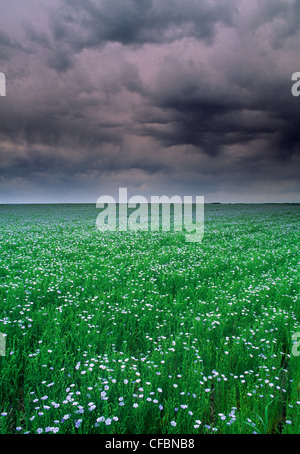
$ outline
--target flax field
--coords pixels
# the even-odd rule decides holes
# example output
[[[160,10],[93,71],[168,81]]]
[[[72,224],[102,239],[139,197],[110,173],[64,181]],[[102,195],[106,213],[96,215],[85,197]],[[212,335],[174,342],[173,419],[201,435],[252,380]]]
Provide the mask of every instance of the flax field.
[[[0,332],[4,351],[0,357],[0,434],[244,434],[300,434],[300,352],[292,336],[300,332],[299,267],[299,247],[300,205],[294,204],[206,204],[204,237],[201,243],[186,243],[183,232],[100,232],[95,225],[98,212],[94,204],[62,205],[0,205]]]

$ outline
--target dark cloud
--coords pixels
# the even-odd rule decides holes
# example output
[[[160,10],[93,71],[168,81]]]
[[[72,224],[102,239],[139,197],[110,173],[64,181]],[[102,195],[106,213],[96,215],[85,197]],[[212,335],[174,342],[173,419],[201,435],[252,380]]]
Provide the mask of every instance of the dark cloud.
[[[2,64],[7,61],[9,60],[19,52],[24,50],[22,43],[10,38],[10,36],[6,33],[0,30],[0,63]]]
[[[12,0],[3,6],[0,21],[0,69],[7,77],[7,97],[0,99],[0,189],[4,201],[17,197],[17,185],[28,189],[23,193],[35,195],[41,187],[44,195],[65,191],[68,195],[86,191],[86,197],[98,198],[99,188],[126,185],[148,192],[155,190],[200,193],[213,197],[247,197],[247,183],[250,188],[249,197],[259,198],[263,187],[267,198],[299,198],[300,185],[298,168],[300,161],[299,100],[291,95],[291,73],[298,71],[300,36],[298,29],[300,7],[298,1],[286,0],[263,1],[173,0],[56,0],[46,5],[36,0]]]
[[[86,47],[97,47],[106,42],[118,42],[124,45],[141,45],[147,43],[154,43],[159,44],[190,36],[209,40],[213,37],[216,24],[220,23],[231,24],[233,15],[236,10],[234,1],[230,0],[224,4],[220,2],[185,0],[185,2],[178,0],[125,0],[121,1],[115,0],[106,0],[100,1],[88,0],[84,2],[80,0],[64,0],[64,13],[60,16],[53,17],[52,30],[56,40],[70,40],[74,49],[80,50]]]

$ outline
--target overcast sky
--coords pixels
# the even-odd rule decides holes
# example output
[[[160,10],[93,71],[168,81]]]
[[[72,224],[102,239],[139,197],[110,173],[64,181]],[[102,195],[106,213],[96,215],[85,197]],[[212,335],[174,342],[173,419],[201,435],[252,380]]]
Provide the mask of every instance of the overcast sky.
[[[300,202],[300,98],[292,96],[292,74],[300,70],[300,0],[144,0],[0,0],[0,71],[6,75],[6,96],[0,97],[0,203],[69,202],[95,202],[100,195],[111,195],[117,198],[119,187],[128,187],[128,195],[200,195],[208,202]]]

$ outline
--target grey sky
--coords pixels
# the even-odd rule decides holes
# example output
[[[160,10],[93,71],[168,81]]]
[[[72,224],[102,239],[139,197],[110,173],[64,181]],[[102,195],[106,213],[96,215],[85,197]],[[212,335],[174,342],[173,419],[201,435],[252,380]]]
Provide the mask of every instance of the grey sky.
[[[117,195],[119,187],[127,187],[129,195],[202,195],[207,201],[242,202],[299,202],[300,136],[300,99],[291,95],[292,74],[300,70],[299,50],[300,46],[300,0],[290,0],[200,0],[26,0],[0,0],[0,71],[6,75],[6,97],[0,97],[0,203],[21,202],[95,202],[101,194]]]

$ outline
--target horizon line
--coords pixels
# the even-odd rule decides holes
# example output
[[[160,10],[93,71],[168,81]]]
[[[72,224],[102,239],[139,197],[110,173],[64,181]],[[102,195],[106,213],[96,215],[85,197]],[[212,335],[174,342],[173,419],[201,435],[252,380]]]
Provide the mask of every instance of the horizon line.
[[[11,202],[5,203],[7,202],[1,203],[0,201],[0,206],[13,205],[96,205],[96,202]],[[298,202],[242,202],[205,202],[204,200],[204,204],[208,205],[209,204],[232,205],[230,204],[239,205],[254,205],[275,204],[287,204],[300,205],[300,201]],[[117,202],[116,200],[116,204],[125,203],[123,202]],[[146,203],[151,204],[151,201]],[[193,202],[194,205],[197,202]]]

